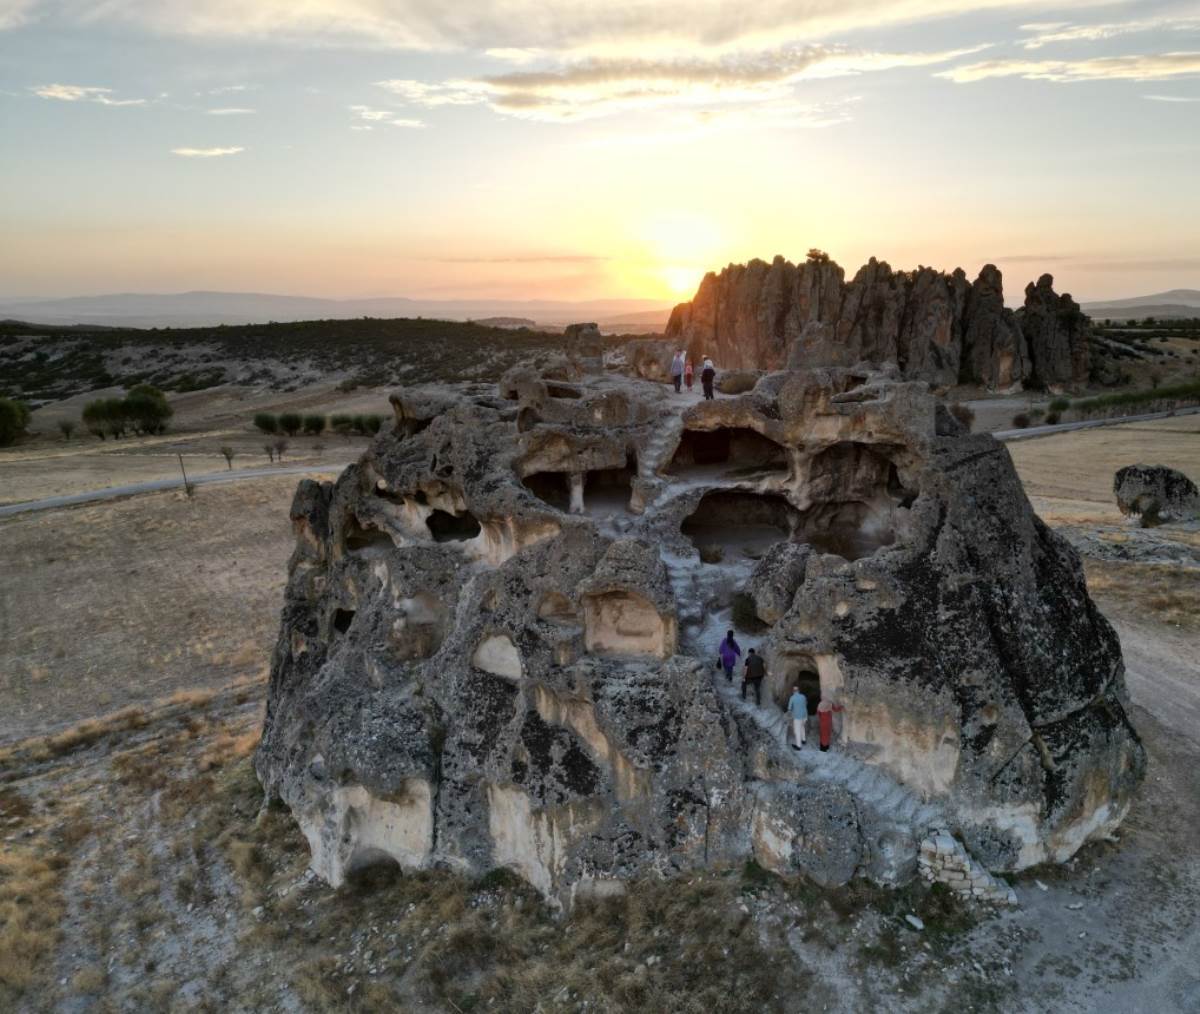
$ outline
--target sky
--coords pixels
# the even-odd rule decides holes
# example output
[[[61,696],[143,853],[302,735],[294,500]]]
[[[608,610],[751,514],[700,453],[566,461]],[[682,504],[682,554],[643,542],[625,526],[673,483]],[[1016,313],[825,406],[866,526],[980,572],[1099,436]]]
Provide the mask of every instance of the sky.
[[[1120,298],[1200,283],[1200,3],[923,0],[457,0],[0,0],[0,298],[215,289],[339,297],[571,299],[641,297],[671,302],[690,296],[705,271],[756,257],[802,259],[810,246],[825,249],[851,273],[872,255],[903,269],[1001,266],[1010,303],[1043,271],[1080,299]]]

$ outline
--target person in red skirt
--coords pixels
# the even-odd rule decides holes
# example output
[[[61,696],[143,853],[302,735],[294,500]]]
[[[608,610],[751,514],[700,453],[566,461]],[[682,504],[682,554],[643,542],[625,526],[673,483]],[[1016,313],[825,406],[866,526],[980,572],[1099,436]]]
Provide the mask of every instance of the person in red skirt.
[[[692,391],[693,385],[694,373],[693,364],[690,358],[685,360],[684,373],[684,380],[688,393]]]
[[[833,713],[845,711],[842,704],[822,698],[817,708],[819,740],[819,749],[823,752],[828,751],[833,736]]]

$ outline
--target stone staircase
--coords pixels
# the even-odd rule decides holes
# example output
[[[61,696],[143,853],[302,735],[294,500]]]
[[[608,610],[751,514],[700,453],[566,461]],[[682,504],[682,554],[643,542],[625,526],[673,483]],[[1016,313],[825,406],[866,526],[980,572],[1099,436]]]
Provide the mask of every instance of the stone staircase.
[[[677,414],[659,420],[656,424],[658,428],[641,450],[638,461],[639,475],[647,479],[656,477],[660,468],[664,467],[669,461],[668,455],[672,453],[679,440],[684,427],[682,416]],[[681,404],[680,411],[686,406]]]

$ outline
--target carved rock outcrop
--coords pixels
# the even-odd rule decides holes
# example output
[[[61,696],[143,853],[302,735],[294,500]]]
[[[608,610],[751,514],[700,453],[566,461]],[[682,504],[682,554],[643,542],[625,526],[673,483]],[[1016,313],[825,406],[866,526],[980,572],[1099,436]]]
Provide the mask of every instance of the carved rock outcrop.
[[[905,273],[873,258],[847,283],[842,268],[829,261],[809,261],[796,266],[778,256],[770,265],[758,259],[705,275],[692,301],[675,306],[665,331],[669,341],[685,344],[695,358],[710,354],[723,369],[769,369],[895,363],[905,377],[945,387],[962,381],[1001,390],[1028,380],[1054,386],[1083,383],[1087,380],[1089,335],[1086,322],[1069,296],[1055,296],[1048,274],[1026,290],[1026,307],[1019,317],[1004,306],[1001,272],[987,264],[972,284],[961,269],[948,274],[924,267]]]
[[[855,875],[894,885],[918,875],[921,843],[950,834],[957,869],[1013,870],[1070,856],[1083,842],[1118,825],[1144,769],[1143,750],[1129,721],[1119,641],[1089,598],[1077,554],[1033,515],[1003,444],[945,426],[925,385],[879,373],[837,368],[769,373],[748,394],[682,407],[653,382],[591,375],[566,383],[539,370],[513,371],[496,396],[431,388],[394,395],[395,421],[335,483],[301,482],[292,507],[295,543],[256,768],[267,792],[290,806],[311,846],[313,869],[334,884],[357,866],[387,859],[409,869],[438,866],[476,875],[504,865],[561,902],[613,880],[745,861],[833,886]],[[845,705],[833,751],[790,750],[782,704],[794,683]],[[730,626],[768,661],[763,706],[744,702],[714,665],[718,640]],[[822,271],[805,282],[814,300],[826,298]],[[860,325],[864,348],[879,330]]]

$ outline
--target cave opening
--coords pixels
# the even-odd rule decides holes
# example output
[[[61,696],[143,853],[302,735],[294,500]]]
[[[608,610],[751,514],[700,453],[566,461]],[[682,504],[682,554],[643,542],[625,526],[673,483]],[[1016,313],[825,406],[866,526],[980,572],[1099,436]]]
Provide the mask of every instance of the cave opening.
[[[561,399],[582,399],[582,393],[578,388],[570,385],[555,383],[547,383],[546,386],[547,395],[552,398]]]
[[[569,472],[535,472],[522,478],[522,483],[529,492],[550,506],[565,513],[569,511],[571,502],[570,493]]]
[[[794,688],[798,685],[801,693],[805,695],[808,715],[815,715],[821,698],[821,689],[820,678],[815,663],[810,659],[784,659],[782,663],[783,678],[779,683],[775,698],[778,705],[785,710]]]
[[[744,427],[721,427],[713,430],[684,430],[666,472],[677,476],[771,472],[786,473],[789,466],[788,452],[784,446],[754,430]]]
[[[339,609],[335,611],[332,624],[335,632],[339,634],[345,634],[349,629],[353,621],[355,614],[355,610]]]
[[[540,500],[559,511],[595,515],[603,515],[627,511],[632,497],[632,483],[637,474],[636,455],[629,453],[624,466],[616,468],[592,469],[579,473],[560,471],[535,472],[523,477],[522,484]],[[575,485],[575,499],[572,495],[573,476]]]
[[[479,522],[470,512],[452,513],[439,508],[432,511],[426,519],[426,524],[435,542],[441,543],[457,541],[468,541],[478,536],[482,530]]]
[[[804,513],[797,535],[798,539],[811,545],[820,552],[840,556],[850,562],[869,556],[882,547],[892,545],[895,539],[889,509],[878,504],[850,501],[819,504]]]
[[[750,557],[759,555],[772,545],[792,537],[801,519],[801,513],[781,495],[735,490],[714,490],[704,494],[692,512],[682,523],[681,530],[692,542],[706,562],[719,562],[739,552]]]
[[[347,552],[354,553],[362,553],[392,548],[395,544],[388,534],[372,524],[363,524],[353,515],[348,518],[343,531],[343,544]]]

